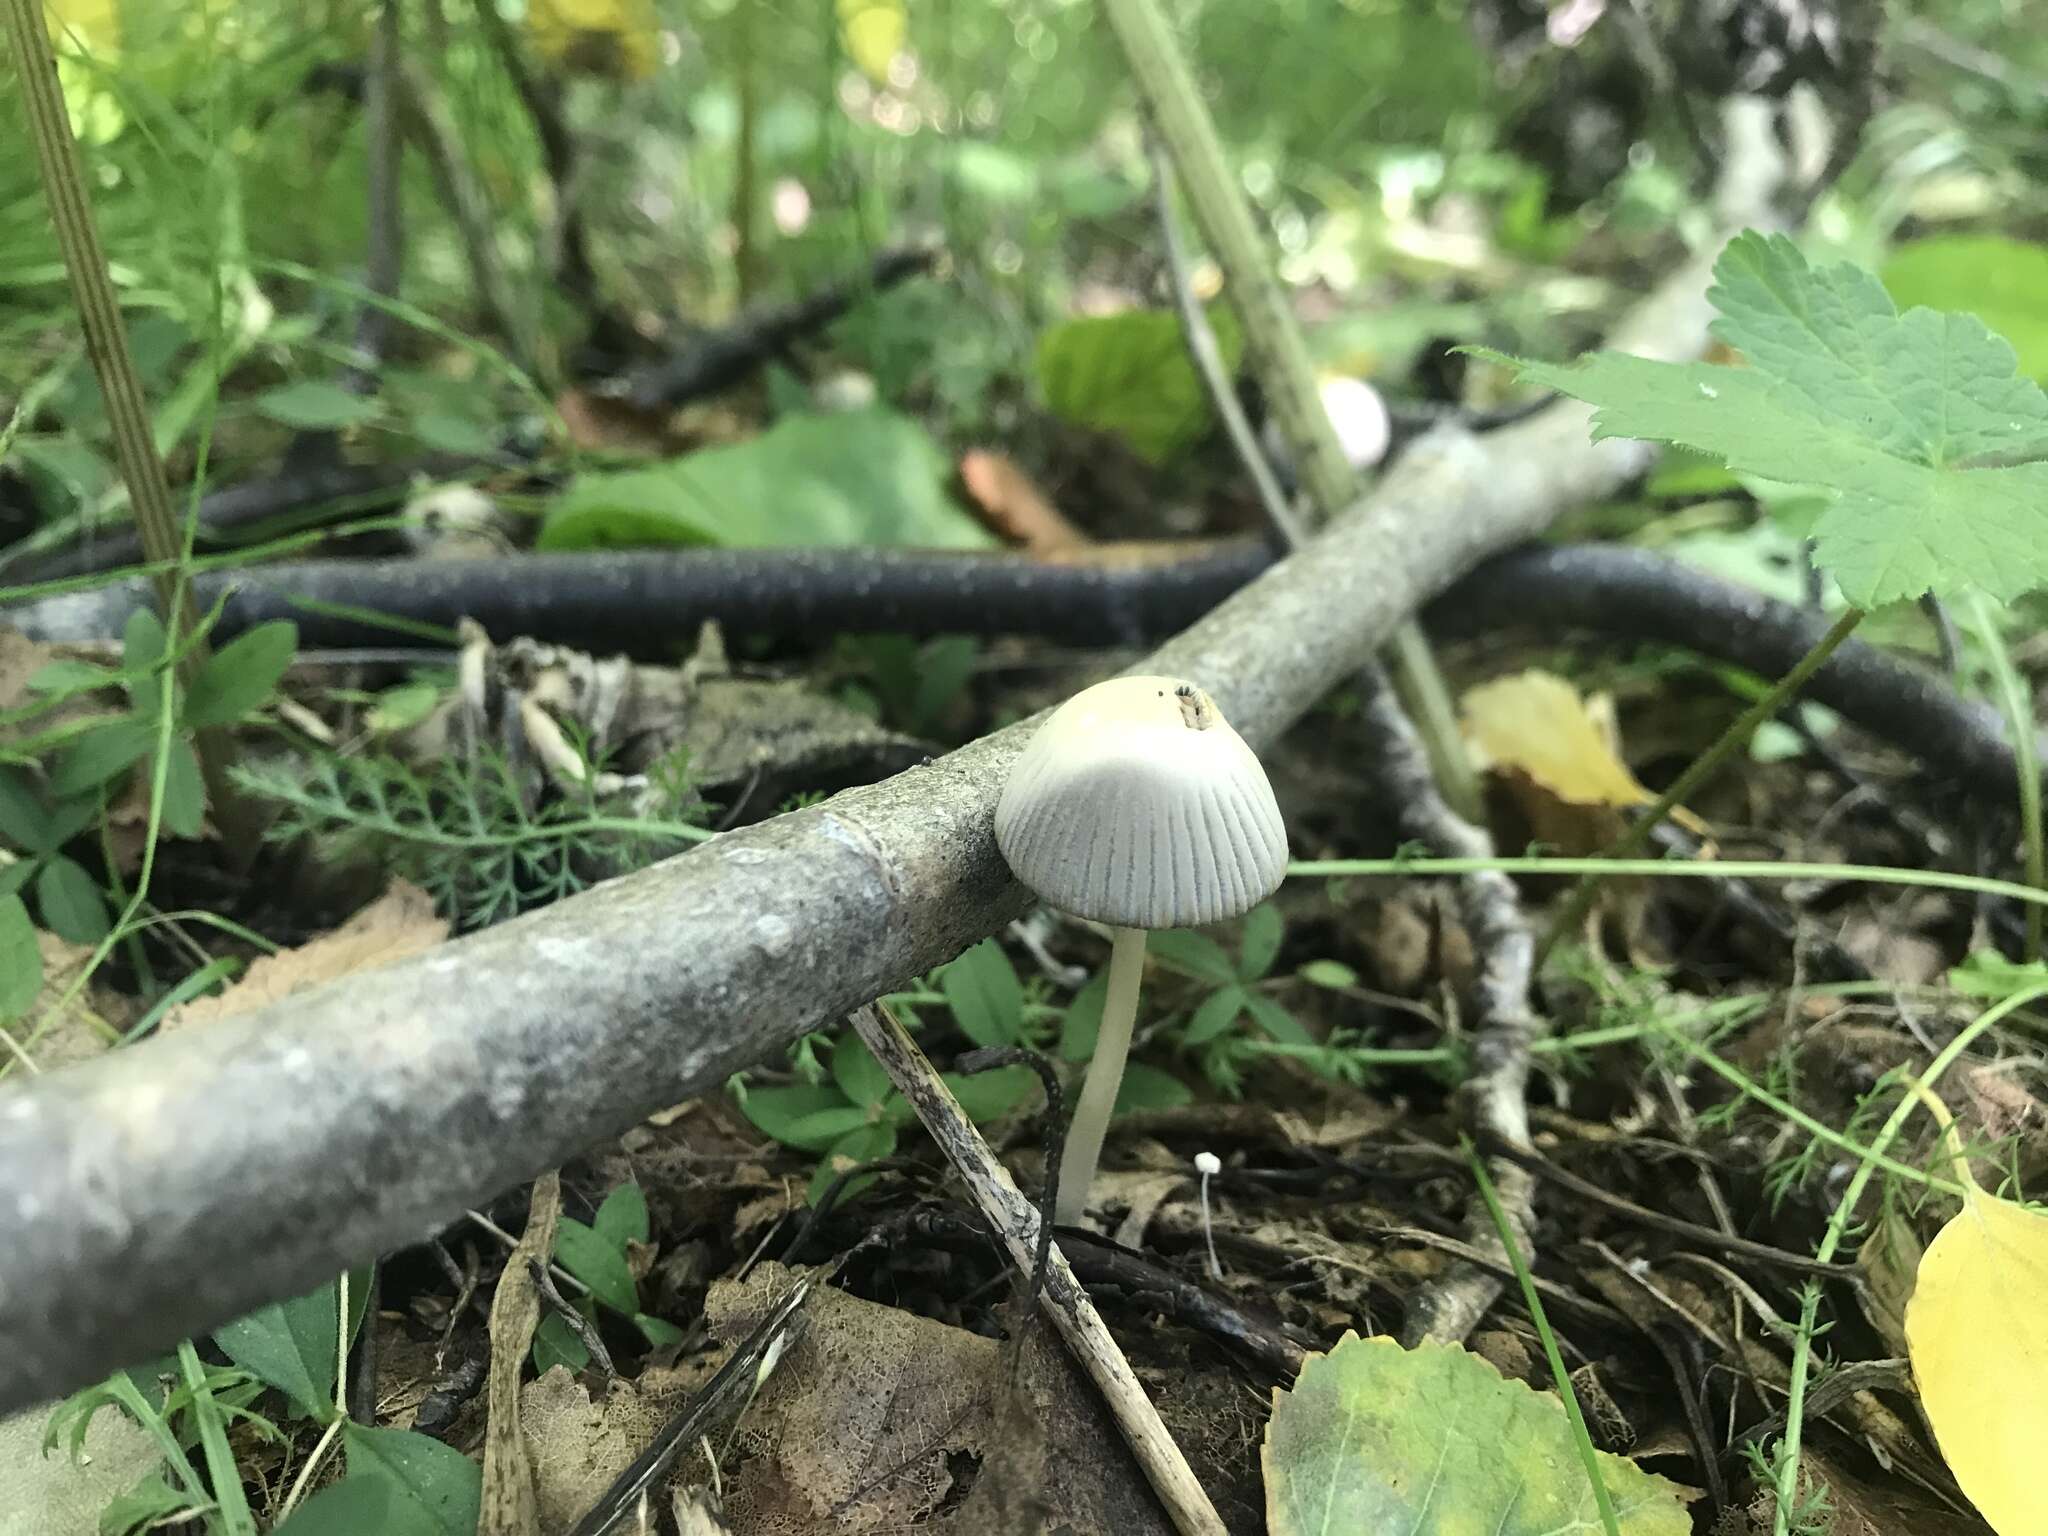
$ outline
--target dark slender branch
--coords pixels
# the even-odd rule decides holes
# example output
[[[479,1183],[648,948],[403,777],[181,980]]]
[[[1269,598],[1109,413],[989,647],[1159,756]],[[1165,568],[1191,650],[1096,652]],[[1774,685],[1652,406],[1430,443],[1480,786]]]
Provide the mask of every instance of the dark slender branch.
[[[498,56],[534,126],[553,193],[559,267],[557,275],[564,289],[588,310],[597,305],[596,283],[574,190],[576,146],[552,88],[532,71],[516,38],[494,0],[475,0],[475,10],[487,40]]]
[[[400,501],[415,481],[448,478],[477,471],[493,462],[466,455],[432,454],[386,464],[328,466],[286,473],[207,494],[200,500],[194,546],[201,550],[232,544],[261,525],[302,526],[325,517],[355,515]],[[140,536],[131,528],[89,532],[83,540],[68,547],[14,559],[0,554],[0,579],[13,586],[56,581],[136,564],[146,559]]]
[[[930,246],[885,250],[874,257],[866,274],[834,283],[791,303],[753,308],[725,327],[698,337],[665,360],[634,369],[603,392],[619,394],[638,410],[649,411],[716,394],[743,380],[799,340],[815,333],[842,316],[861,300],[932,269],[940,253]]]
[[[1039,1077],[1047,1098],[1043,1119],[1043,1172],[1038,1203],[1039,1228],[1033,1263],[1028,1276],[1020,1322],[1033,1316],[1042,1293],[1051,1250],[1055,1203],[1067,1119],[1060,1080],[1050,1061],[1042,1053],[1017,1047],[988,1047],[967,1053],[956,1060],[955,1071],[970,1075],[1005,1065],[1024,1065]]]
[[[401,24],[399,0],[383,0],[375,17],[365,78],[364,121],[366,136],[367,239],[365,255],[365,286],[372,295],[395,299],[399,290],[403,252],[400,163],[402,144],[398,126],[399,100],[398,73],[401,61]],[[355,343],[359,379],[373,381],[388,349],[394,326],[394,315],[379,303],[364,303],[358,318]]]
[[[389,646],[391,630],[295,606],[295,598],[347,604],[446,629],[467,615],[501,638],[524,634],[595,649],[659,656],[701,619],[715,619],[735,632],[799,638],[834,632],[1025,634],[1080,645],[1139,645],[1192,621],[1269,567],[1273,556],[1261,540],[1212,545],[1192,556],[1080,566],[992,556],[880,550],[686,550],[437,561],[310,561],[198,576],[195,589],[206,606],[232,592],[216,633],[224,639],[271,618],[296,618],[305,647]],[[1531,546],[1485,560],[1424,611],[1429,629],[1446,638],[1470,638],[1510,624],[1553,635],[1569,630],[1676,646],[1768,676],[1784,673],[1820,637],[1825,624],[1796,608],[1646,551],[1606,546]],[[1815,675],[1805,695],[1979,793],[2009,797],[2016,772],[2003,721],[1988,705],[1961,697],[1933,671],[1852,639]],[[32,637],[57,643],[110,639],[150,594],[133,581],[0,609],[0,617]],[[219,493],[224,531],[230,504],[270,517],[315,484],[337,491],[342,474],[396,491],[395,471],[342,470],[289,485]]]
[[[489,196],[471,167],[459,131],[438,86],[426,69],[410,59],[401,62],[394,82],[408,134],[420,145],[469,264],[474,299],[481,312],[504,340],[514,361],[531,370],[535,351],[526,317],[515,300],[498,255],[497,232]]]

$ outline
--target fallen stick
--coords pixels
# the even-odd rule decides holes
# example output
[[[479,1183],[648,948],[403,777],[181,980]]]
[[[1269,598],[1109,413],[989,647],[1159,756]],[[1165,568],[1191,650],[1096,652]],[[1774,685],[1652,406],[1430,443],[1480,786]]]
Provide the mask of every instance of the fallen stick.
[[[0,1248],[0,1412],[69,1391],[270,1301],[303,1294],[347,1266],[421,1240],[458,1213],[782,1049],[803,1031],[844,1015],[992,933],[1031,904],[993,844],[993,802],[1031,723],[1021,722],[918,768],[737,832],[553,906],[278,1004],[0,1088],[0,1200],[11,1240]],[[1564,402],[1482,441],[1452,429],[1419,439],[1356,510],[1226,601],[1143,664],[1202,684],[1255,749],[1266,745],[1385,642],[1398,624],[1485,554],[1531,538],[1564,509],[1613,492],[1646,469],[1654,450],[1633,441],[1590,442],[1586,409]],[[1616,343],[1657,357],[1689,357],[1706,343],[1705,263],[1692,263],[1637,312]]]
[[[1103,1397],[1119,1429],[1177,1529],[1190,1536],[1224,1532],[1225,1527],[1055,1240],[1045,1259],[1047,1273],[1038,1299],[1044,1312]],[[1041,1214],[1002,1166],[934,1068],[897,1021],[884,1010],[869,1004],[851,1013],[853,1027],[963,1179],[974,1202],[1023,1274],[1033,1274],[1040,1261]]]

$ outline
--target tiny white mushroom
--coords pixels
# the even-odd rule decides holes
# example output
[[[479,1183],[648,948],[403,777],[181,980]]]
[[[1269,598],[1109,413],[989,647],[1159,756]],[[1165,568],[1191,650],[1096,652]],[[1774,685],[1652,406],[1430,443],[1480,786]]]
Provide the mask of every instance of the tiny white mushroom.
[[[1096,1047],[1068,1132],[1055,1208],[1057,1220],[1071,1223],[1082,1215],[1122,1075],[1134,1025],[1147,930],[1203,925],[1243,914],[1279,887],[1287,860],[1285,828],[1259,760],[1202,689],[1176,678],[1142,676],[1111,680],[1078,693],[1048,718],[1017,759],[996,809],[995,832],[1002,853],[1019,879],[1053,907],[1112,926],[1114,934],[1107,994]]]
[[[1207,1253],[1208,1272],[1213,1279],[1221,1280],[1222,1274],[1213,1239],[1208,1198],[1209,1179],[1221,1171],[1221,1160],[1212,1152],[1205,1150],[1195,1155],[1194,1164],[1200,1176],[1200,1209]]]

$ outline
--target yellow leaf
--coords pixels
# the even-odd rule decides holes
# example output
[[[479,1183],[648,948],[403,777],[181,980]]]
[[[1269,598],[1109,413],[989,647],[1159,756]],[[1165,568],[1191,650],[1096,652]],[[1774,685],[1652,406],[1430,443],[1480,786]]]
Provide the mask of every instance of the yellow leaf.
[[[843,45],[848,56],[862,72],[877,82],[886,82],[891,64],[904,47],[907,37],[907,13],[901,0],[837,0]]]
[[[46,0],[45,13],[51,37],[61,45],[73,41],[95,56],[108,59],[118,53],[121,40],[121,18],[119,0]]]
[[[659,60],[659,26],[652,0],[530,0],[525,18],[528,37],[537,52],[563,70],[622,80],[638,80],[652,74]]]
[[[1494,766],[1519,771],[1559,799],[1571,804],[1625,808],[1650,803],[1654,798],[1620,760],[1577,690],[1560,676],[1534,669],[1470,689],[1462,698],[1466,734]]]
[[[2048,1215],[1986,1193],[1976,1183],[1960,1154],[1954,1164],[1965,1191],[1964,1207],[1941,1229],[1922,1257],[1903,1325],[1913,1372],[1937,1443],[1960,1487],[1999,1536],[2044,1536],[2048,1531],[2048,1504],[2041,1487],[2042,1447],[2048,1444]],[[1948,1114],[1929,1093],[1922,1098],[1949,1131]]]

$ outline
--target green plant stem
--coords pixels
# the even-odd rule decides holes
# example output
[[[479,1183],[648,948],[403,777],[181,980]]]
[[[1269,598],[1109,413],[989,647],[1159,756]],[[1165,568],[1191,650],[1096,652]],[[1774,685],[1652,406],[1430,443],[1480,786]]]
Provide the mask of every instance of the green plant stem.
[[[1243,324],[1247,360],[1277,425],[1299,456],[1303,483],[1321,520],[1328,520],[1358,500],[1365,490],[1358,472],[1348,461],[1324,407],[1304,337],[1234,178],[1210,116],[1156,0],[1104,0],[1104,9],[1118,39],[1148,116],[1171,158],[1194,216],[1226,277],[1226,293]],[[1450,697],[1419,626],[1412,618],[1397,630],[1392,646],[1392,672],[1426,745],[1437,780],[1450,804],[1469,820],[1477,820],[1482,806],[1478,779],[1465,752]]]
[[[164,622],[173,643],[196,630],[197,618],[184,575],[187,552],[95,220],[39,0],[0,0],[51,219],[77,307],[80,328],[101,392],[118,465],[145,553],[152,566]],[[216,818],[231,837],[253,841],[253,828],[226,778],[235,755],[232,739],[224,729],[197,732],[195,744]],[[203,637],[196,637],[179,658],[178,675],[188,687],[210,655]]]
[[[1657,827],[1752,737],[1757,728],[1774,717],[1849,636],[1865,616],[1861,609],[1850,608],[1786,675],[1742,713],[1703,754],[1699,755],[1604,854],[1607,859],[1625,859],[1644,850]],[[1539,968],[1560,937],[1577,931],[1591,910],[1604,876],[1594,875],[1581,880],[1571,894],[1564,909],[1537,946],[1536,964]]]
[[[1972,622],[1986,654],[2011,736],[2017,773],[2027,884],[2048,889],[2048,849],[2044,849],[2043,817],[2037,730],[2030,694],[2012,660],[1988,603],[1979,594],[1972,601]],[[2026,908],[2027,960],[2040,960],[2043,955],[2043,913],[2038,905]]]
[[[1095,1047],[1081,1093],[1072,1114],[1062,1154],[1054,1220],[1069,1225],[1082,1217],[1116,1100],[1134,1030],[1147,938],[1145,930],[1125,927],[1113,928],[1112,952],[1105,1001]]]
[[[220,1515],[220,1529],[227,1536],[255,1536],[256,1528],[232,1449],[227,1438],[225,1421],[206,1381],[204,1368],[190,1339],[179,1343],[178,1354],[183,1379],[192,1397],[192,1409],[207,1467],[208,1477]]]
[[[1553,1329],[1549,1324],[1535,1282],[1485,1166],[1468,1137],[1459,1137],[1480,1193],[1511,1265],[1543,1347],[1558,1392],[1562,1400],[1606,1536],[1620,1536],[1618,1516],[1600,1470],[1597,1450],[1594,1446]]]
[[[1804,1291],[1801,1316],[1794,1338],[1787,1390],[1787,1421],[1776,1470],[1774,1536],[1790,1536],[1790,1522],[1797,1500],[1805,1389],[1811,1361],[1811,1347],[1818,1320],[1819,1287],[1809,1284]],[[1917,1092],[1908,1092],[1864,1151],[1857,1168],[1833,1212],[1815,1256],[1819,1262],[1830,1262],[1848,1232],[1856,1209],[1875,1169],[1885,1161],[1884,1153],[1899,1134],[1909,1114],[1922,1103]],[[1917,1082],[1920,1089],[1928,1090],[1979,1037],[2019,1008],[2048,996],[2048,985],[2038,985],[2006,997],[1979,1016],[1940,1051]]]
[[[1890,885],[1925,887],[2006,898],[2027,905],[2048,906],[2048,891],[2020,883],[1988,877],[1908,868],[1815,862],[1780,862],[1756,860],[1698,861],[1525,856],[1489,858],[1391,858],[1387,859],[1298,861],[1288,866],[1290,877],[1306,878],[1416,876],[1422,877],[1455,876],[1486,870],[1529,876],[1592,876],[1772,880],[1840,879]]]

